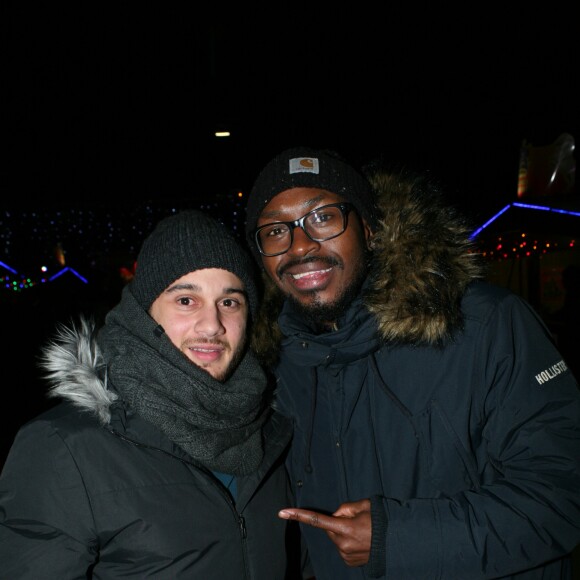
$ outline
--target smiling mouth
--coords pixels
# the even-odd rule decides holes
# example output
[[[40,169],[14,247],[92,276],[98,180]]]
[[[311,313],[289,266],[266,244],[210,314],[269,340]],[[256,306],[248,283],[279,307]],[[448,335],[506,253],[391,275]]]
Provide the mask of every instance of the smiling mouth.
[[[326,273],[332,270],[332,267],[322,270],[317,270],[300,273],[294,274],[289,274],[294,280],[298,280],[307,277],[315,276]]]
[[[225,350],[224,346],[220,344],[210,343],[205,344],[199,344],[189,345],[187,348],[191,351],[195,352],[208,353],[221,352]]]

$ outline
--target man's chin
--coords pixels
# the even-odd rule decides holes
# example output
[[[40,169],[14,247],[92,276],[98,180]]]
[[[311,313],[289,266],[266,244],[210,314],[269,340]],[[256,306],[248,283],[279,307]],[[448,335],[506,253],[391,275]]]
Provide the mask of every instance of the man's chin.
[[[353,298],[349,295],[344,295],[333,301],[325,302],[321,300],[319,296],[315,295],[308,301],[301,301],[291,295],[288,297],[292,305],[294,310],[308,323],[316,328],[324,327],[340,318],[348,308],[348,307]]]
[[[239,345],[234,354],[228,365],[224,370],[219,373],[219,377],[214,377],[221,382],[225,382],[235,371],[241,362],[245,354],[246,350],[246,344],[245,342]]]
[[[287,296],[296,312],[304,318],[307,323],[319,331],[324,331],[335,324],[346,312],[349,308],[352,302],[357,298],[359,294],[365,279],[366,273],[365,269],[361,267],[358,271],[353,281],[333,298],[325,300],[321,292],[313,291],[303,296],[304,300],[300,301],[297,297],[290,295]]]

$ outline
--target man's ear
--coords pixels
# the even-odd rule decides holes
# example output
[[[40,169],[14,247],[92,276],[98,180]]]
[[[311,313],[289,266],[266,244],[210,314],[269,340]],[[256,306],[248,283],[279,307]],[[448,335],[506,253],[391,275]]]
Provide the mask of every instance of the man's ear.
[[[365,238],[366,244],[368,249],[372,250],[373,248],[373,240],[374,234],[372,230],[365,219],[363,217],[362,219],[363,233]]]

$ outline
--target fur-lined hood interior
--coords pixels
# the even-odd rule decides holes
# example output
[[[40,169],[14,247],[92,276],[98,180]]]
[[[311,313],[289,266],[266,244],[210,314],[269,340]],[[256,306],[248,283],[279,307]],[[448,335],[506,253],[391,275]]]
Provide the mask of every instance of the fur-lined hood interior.
[[[82,317],[79,322],[70,326],[59,325],[55,338],[41,351],[40,366],[46,373],[44,377],[50,382],[49,397],[66,399],[80,409],[94,413],[103,424],[109,423],[111,417],[110,406],[117,398],[117,394],[107,389],[105,363],[97,343],[95,325],[91,320]]]
[[[380,169],[368,169],[367,176],[375,190],[377,206],[381,215],[380,225],[373,237],[369,288],[365,295],[365,304],[376,317],[380,334],[385,341],[415,344],[443,345],[462,326],[461,299],[470,281],[485,278],[484,263],[470,239],[471,229],[465,218],[452,206],[445,201],[437,185],[426,178],[402,171],[393,173]],[[252,340],[252,346],[266,365],[274,364],[281,334],[276,321],[283,302],[281,293],[263,272],[264,298]]]

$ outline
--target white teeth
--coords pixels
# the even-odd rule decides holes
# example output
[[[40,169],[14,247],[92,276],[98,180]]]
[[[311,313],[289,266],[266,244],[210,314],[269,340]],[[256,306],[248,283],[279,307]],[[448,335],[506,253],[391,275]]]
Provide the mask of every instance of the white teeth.
[[[292,276],[295,280],[303,278],[303,277],[317,275],[317,274],[329,272],[332,268],[327,268],[329,269],[314,271],[301,273],[297,274],[293,274]]]

